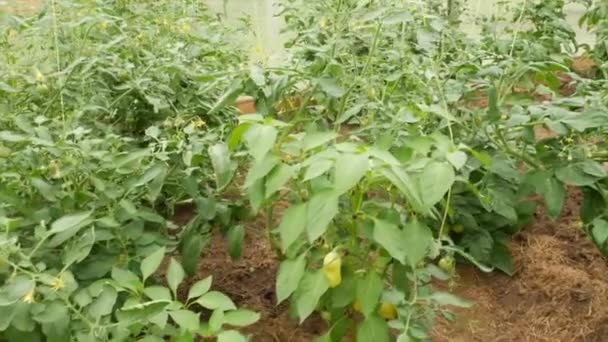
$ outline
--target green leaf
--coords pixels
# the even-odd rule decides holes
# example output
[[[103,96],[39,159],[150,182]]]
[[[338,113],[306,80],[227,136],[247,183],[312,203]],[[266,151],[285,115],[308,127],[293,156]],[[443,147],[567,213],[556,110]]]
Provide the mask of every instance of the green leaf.
[[[210,116],[218,112],[225,107],[227,103],[233,102],[242,91],[243,87],[242,83],[240,79],[235,79],[229,86],[223,95],[219,97],[215,104],[211,107],[207,113]]]
[[[74,239],[70,245],[63,251],[63,262],[66,269],[73,264],[82,262],[90,253],[94,243],[95,243],[95,230],[92,228],[83,234],[77,239]]]
[[[581,165],[577,164],[571,164],[564,167],[558,168],[555,172],[556,177],[565,184],[577,186],[587,186],[592,184],[596,182],[597,178],[586,173]]]
[[[334,132],[328,131],[330,132],[317,132],[307,133],[302,140],[302,150],[307,151],[313,149],[335,139],[338,135]]]
[[[263,87],[266,83],[266,80],[264,75],[264,71],[260,66],[256,65],[251,65],[250,70],[250,77],[253,82],[259,87]]]
[[[13,143],[17,143],[25,141],[28,139],[26,135],[24,135],[10,131],[0,131],[0,141],[10,142]]]
[[[582,168],[585,173],[592,176],[599,178],[603,178],[608,177],[608,170],[604,169],[604,167],[599,163],[595,161],[591,160],[585,160],[582,164]]]
[[[581,204],[580,211],[580,217],[582,221],[586,224],[592,222],[596,218],[603,214],[606,207],[606,203],[604,198],[601,193],[594,189],[590,188],[583,188],[583,192],[584,196]]]
[[[197,231],[193,231],[193,234],[188,234],[187,239],[182,240],[181,252],[182,258],[181,260],[185,271],[190,275],[193,275],[196,271],[198,267],[199,262],[201,258],[201,254],[204,248],[207,241],[203,235]]]
[[[217,309],[212,312],[208,322],[209,326],[209,328],[212,332],[216,332],[219,331],[224,323],[224,311],[220,309]]]
[[[209,276],[205,278],[196,282],[190,289],[188,293],[188,299],[196,298],[208,292],[211,287],[213,276]]]
[[[253,165],[250,169],[247,175],[245,180],[244,187],[247,188],[251,187],[257,181],[268,175],[280,162],[280,158],[274,155],[267,155],[265,158],[259,161],[255,161]]]
[[[257,213],[263,205],[265,197],[264,183],[263,179],[256,180],[251,186],[247,188],[247,193],[249,201],[252,207],[254,213]]]
[[[41,178],[33,177],[31,180],[32,186],[36,188],[41,195],[48,201],[53,202],[55,202],[57,199],[55,195],[55,191],[53,187]]]
[[[122,287],[136,291],[142,284],[138,276],[133,273],[133,272],[115,267],[113,267],[111,272],[111,276],[113,280],[114,280]]]
[[[367,316],[365,320],[359,325],[356,336],[356,342],[390,342],[388,324],[380,317],[376,314],[372,314],[374,315]]]
[[[549,177],[551,178],[546,179],[543,193],[541,194],[544,199],[547,211],[548,216],[552,219],[556,219],[561,213],[564,204],[565,198],[565,189],[562,183],[554,177]]]
[[[304,276],[306,264],[306,254],[304,253],[294,260],[288,259],[282,261],[279,267],[276,283],[277,304],[279,304],[291,295],[297,289],[301,279]]]
[[[379,303],[380,297],[384,289],[384,284],[382,278],[375,272],[369,271],[363,279],[358,279],[356,290],[357,298],[361,306],[362,313],[366,316],[370,316],[370,314],[374,313]]]
[[[81,212],[67,215],[63,216],[55,221],[51,224],[51,228],[48,234],[53,234],[63,232],[70,229],[74,229],[77,227],[82,228],[85,224],[91,223],[89,219],[93,211],[88,211],[86,212]]]
[[[275,127],[264,125],[257,124],[251,126],[244,135],[244,139],[250,153],[254,159],[258,161],[263,159],[271,149],[275,142],[277,137],[277,131]]]
[[[315,272],[306,272],[301,281],[294,295],[295,302],[295,309],[301,323],[315,310],[322,295],[328,290],[329,286],[328,282],[322,270],[320,269]]]
[[[242,335],[237,331],[231,330],[227,330],[229,331],[224,331],[219,334],[217,338],[217,342],[247,342],[249,338],[247,338]]]
[[[405,264],[408,247],[404,232],[395,225],[387,221],[379,220],[374,220],[374,226],[373,237],[376,242],[386,249],[391,256],[403,264]]]
[[[491,255],[492,259],[491,261],[491,265],[499,269],[511,277],[514,273],[513,264],[511,258],[508,248],[504,244],[500,243],[496,243],[493,250]]]
[[[231,227],[230,227],[227,233],[228,246],[230,255],[233,260],[237,260],[240,259],[242,252],[242,246],[245,235],[245,230],[242,225],[236,225]]]
[[[328,226],[338,212],[338,196],[332,191],[326,190],[313,195],[307,205],[306,228],[310,242],[314,241],[324,234]]]
[[[173,258],[171,258],[167,271],[166,277],[169,287],[172,291],[175,296],[177,296],[177,290],[179,286],[185,277],[185,273],[181,265]]]
[[[446,155],[446,159],[458,170],[460,169],[465,165],[467,160],[467,156],[465,152],[459,151],[454,151],[456,152],[449,153]]]
[[[188,310],[178,310],[176,311],[169,312],[169,314],[173,320],[177,323],[180,328],[187,331],[194,332],[200,328],[200,320],[199,316],[200,315]]]
[[[320,159],[311,163],[306,170],[302,183],[315,178],[321,175],[331,169],[334,164],[333,160],[325,159]]]
[[[161,247],[152,253],[142,260],[140,267],[141,272],[143,281],[144,281],[157,270],[161,263],[164,257],[166,251],[165,247]]]
[[[603,254],[608,254],[608,221],[601,219],[595,219],[591,225],[591,236],[593,241],[598,247]]]
[[[282,217],[278,230],[280,238],[282,251],[285,252],[293,242],[297,240],[299,236],[303,233],[306,227],[306,222],[305,218],[307,213],[307,204],[297,204],[285,210]]]
[[[8,306],[0,305],[0,317],[4,317],[3,318],[0,322],[0,331],[6,331],[11,324],[11,322],[15,314],[15,312],[16,306],[12,305],[6,305]],[[1,299],[0,299],[1,302],[3,300]]]
[[[293,177],[296,172],[298,168],[297,167],[281,163],[270,173],[266,181],[265,188],[265,198],[267,199],[271,197],[274,193],[278,191]]]
[[[97,320],[104,316],[110,315],[113,311],[113,308],[116,302],[117,296],[117,292],[113,287],[108,285],[104,285],[102,290],[100,294],[95,300],[88,308],[88,312],[90,316]]]
[[[433,241],[433,236],[432,232],[429,228],[415,219],[414,221],[409,222],[405,225],[403,230],[405,235],[406,257],[412,267],[415,267],[419,262],[425,258]]]
[[[396,166],[392,166],[389,168],[381,168],[380,173],[390,181],[406,198],[411,205],[418,211],[422,211],[422,201],[419,194],[414,185],[414,180],[402,169]]]
[[[368,170],[369,164],[369,159],[367,154],[358,154],[342,153],[337,158],[335,164],[334,187],[337,193],[340,194],[347,192],[361,180]]]
[[[219,309],[226,311],[231,310],[236,310],[236,307],[233,302],[229,297],[222,293],[217,291],[210,291],[201,296],[196,302],[200,305],[210,310],[214,310]]]
[[[228,147],[225,143],[219,143],[212,146],[208,148],[208,153],[210,157],[215,176],[216,188],[217,191],[224,189],[231,181],[233,177],[236,167],[234,163],[230,159],[230,154]]]
[[[345,92],[343,88],[339,85],[338,84],[335,79],[327,77],[323,77],[318,80],[320,88],[326,93],[331,96],[334,97],[339,97],[343,96]]]
[[[341,124],[347,121],[352,117],[356,115],[362,110],[365,105],[365,104],[361,103],[353,106],[347,110],[342,113],[336,120],[336,124]]]
[[[50,323],[58,321],[58,320],[69,321],[70,317],[69,316],[68,309],[64,303],[58,300],[55,300],[50,302],[45,302],[44,308],[42,312],[37,313],[33,315],[33,319],[39,323]]]
[[[561,122],[567,125],[580,132],[582,132],[590,128],[594,128],[601,127],[605,126],[608,121],[608,113],[600,112],[587,112],[583,113],[572,113],[560,119]]]
[[[472,303],[456,296],[446,292],[442,292],[438,291],[439,292],[434,292],[427,298],[433,301],[442,306],[447,305],[465,308],[469,308],[473,305]]]
[[[170,300],[155,300],[143,303],[125,306],[117,312],[117,317],[121,323],[130,322],[135,322],[144,321],[149,319],[157,315],[163,311],[171,302]]]
[[[160,177],[164,179],[168,171],[167,166],[163,163],[156,163],[147,170],[142,176],[134,185],[135,187],[140,186],[147,184],[153,180]]]
[[[455,179],[455,175],[453,167],[446,163],[432,161],[425,167],[419,176],[419,192],[422,196],[423,205],[428,208],[432,207],[441,200],[454,183]]]
[[[260,318],[260,314],[253,311],[242,309],[237,310],[225,312],[224,321],[225,324],[237,327],[244,327],[256,323]]]
[[[169,289],[165,287],[161,286],[149,286],[151,287],[146,287],[144,290],[144,294],[149,298],[154,301],[160,301],[158,300],[167,301],[171,301],[172,299],[171,293]]]
[[[234,151],[239,145],[244,135],[251,125],[251,123],[245,122],[247,123],[242,123],[237,126],[231,133],[229,138],[228,139],[228,146],[230,150],[230,151]]]

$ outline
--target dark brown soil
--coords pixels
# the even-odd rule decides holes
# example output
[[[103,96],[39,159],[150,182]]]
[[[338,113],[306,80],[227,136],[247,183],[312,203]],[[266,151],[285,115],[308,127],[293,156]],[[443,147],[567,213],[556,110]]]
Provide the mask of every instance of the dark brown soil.
[[[608,341],[608,264],[580,229],[578,222],[578,206],[581,194],[571,192],[562,217],[554,222],[549,220],[542,212],[538,213],[537,222],[527,230],[515,236],[510,246],[517,272],[512,278],[498,273],[484,274],[468,266],[461,267],[459,271],[460,277],[457,281],[456,293],[477,303],[472,309],[459,312],[457,323],[441,322],[436,329],[434,340],[438,342],[509,341],[570,341],[593,342]]]

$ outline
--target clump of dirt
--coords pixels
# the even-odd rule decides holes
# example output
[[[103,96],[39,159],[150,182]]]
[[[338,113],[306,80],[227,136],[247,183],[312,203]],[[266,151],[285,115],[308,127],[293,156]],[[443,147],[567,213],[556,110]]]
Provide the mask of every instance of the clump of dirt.
[[[586,56],[578,56],[573,59],[571,69],[581,76],[592,79],[596,78],[598,70],[598,66],[596,62],[592,59]]]
[[[465,342],[478,341],[577,341],[583,342],[608,341],[608,264],[605,259],[595,248],[578,226],[578,209],[581,194],[571,191],[562,217],[555,221],[548,220],[542,210],[537,214],[537,221],[532,227],[515,236],[510,246],[517,272],[512,278],[498,273],[483,274],[467,266],[460,269],[460,277],[455,293],[476,303],[473,309],[459,311],[458,323],[440,322],[435,332],[435,341]]]

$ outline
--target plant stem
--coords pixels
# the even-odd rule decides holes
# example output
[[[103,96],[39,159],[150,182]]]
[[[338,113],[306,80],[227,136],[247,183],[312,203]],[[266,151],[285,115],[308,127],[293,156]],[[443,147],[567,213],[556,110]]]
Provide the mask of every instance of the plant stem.
[[[378,22],[370,50],[365,64],[361,72],[356,76],[355,80],[351,86],[347,90],[343,96],[341,101],[340,108],[335,118],[341,117],[344,112],[349,99],[352,92],[358,84],[361,78],[366,74],[368,69],[371,64],[372,59],[378,44],[379,37],[382,29],[382,21]],[[336,126],[336,131],[339,130],[340,125],[338,123]]]

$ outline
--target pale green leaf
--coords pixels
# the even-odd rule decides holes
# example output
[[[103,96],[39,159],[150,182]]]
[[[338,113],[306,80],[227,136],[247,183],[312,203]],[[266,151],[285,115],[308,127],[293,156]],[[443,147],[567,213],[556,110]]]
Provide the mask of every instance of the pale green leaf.
[[[357,330],[356,338],[356,342],[390,342],[389,331],[388,327],[387,322],[377,315],[374,314],[367,317],[359,326]]]
[[[454,151],[456,152],[449,153],[446,155],[446,159],[458,170],[460,169],[465,165],[467,160],[467,156],[465,152],[459,151]]]
[[[240,334],[238,331],[230,330],[226,331],[224,331],[219,334],[217,338],[217,342],[247,342],[250,340],[249,339]]]
[[[93,302],[89,307],[88,311],[89,315],[95,319],[99,319],[104,316],[111,314],[113,312],[113,308],[116,302],[117,296],[117,291],[113,287],[108,285],[104,285],[102,290],[100,294]]]
[[[281,222],[278,228],[281,244],[281,248],[284,252],[304,231],[306,227],[307,204],[297,204],[285,210],[282,217]]]
[[[296,311],[301,323],[303,322],[316,308],[321,296],[329,289],[329,284],[322,270],[320,269],[315,272],[306,272],[301,281],[294,295]]]
[[[48,234],[53,234],[58,233],[74,228],[83,226],[88,224],[92,211],[85,212],[81,212],[67,215],[63,216],[55,221],[51,224],[51,228]]]
[[[313,179],[321,175],[331,169],[334,164],[334,161],[327,159],[320,159],[311,163],[306,170],[304,177],[301,182],[304,182]]]
[[[190,289],[188,293],[188,299],[196,298],[208,292],[211,287],[213,276],[209,276],[205,278],[196,282]]]
[[[298,287],[298,285],[304,274],[306,265],[306,254],[303,254],[294,260],[287,259],[282,262],[279,267],[276,283],[276,288],[277,304],[279,304],[293,293]]]
[[[173,320],[177,323],[180,328],[187,331],[193,332],[199,329],[200,325],[200,320],[199,316],[200,315],[188,310],[179,310],[175,311],[169,312],[169,314]]]
[[[47,201],[54,202],[57,200],[53,186],[52,186],[41,178],[33,177],[31,180],[32,186],[36,188],[38,191]]]
[[[244,135],[244,139],[250,153],[255,160],[262,160],[267,154],[271,149],[275,142],[277,137],[277,131],[275,127],[264,125],[257,124],[251,126]]]
[[[426,166],[418,177],[419,181],[419,192],[422,196],[422,200],[425,207],[429,208],[431,207],[441,200],[454,183],[455,179],[455,175],[453,167],[446,163],[433,161],[426,165]]]
[[[408,246],[407,245],[407,241],[405,237],[405,233],[397,226],[387,221],[379,220],[374,220],[374,226],[373,237],[376,242],[386,249],[391,256],[403,264],[405,264]]]
[[[157,270],[161,263],[164,257],[166,251],[165,247],[161,247],[152,253],[142,260],[140,267],[142,274],[143,281],[144,281]]]
[[[305,151],[318,147],[336,138],[337,134],[334,132],[314,132],[310,133],[307,133],[304,137],[302,141],[302,149]]]
[[[298,168],[294,166],[281,163],[276,167],[272,171],[268,176],[265,186],[265,197],[268,199],[275,193],[281,189],[295,174]]]
[[[153,180],[159,178],[163,178],[167,174],[168,170],[167,166],[163,163],[156,163],[147,170],[134,185],[135,187],[140,186],[147,184]]]
[[[565,189],[563,184],[557,179],[553,177],[549,177],[545,182],[543,191],[542,195],[544,199],[547,213],[550,218],[555,219],[560,216],[565,200]]]
[[[152,301],[123,307],[120,311],[117,312],[117,317],[121,320],[121,324],[126,321],[131,322],[141,321],[149,319],[157,315],[163,311],[171,302],[170,300],[156,300]]]
[[[174,295],[177,295],[177,289],[183,280],[185,276],[184,270],[180,264],[173,258],[171,258],[167,271],[166,277],[169,287],[172,291]]]
[[[366,317],[375,312],[377,306],[378,306],[380,298],[384,289],[384,284],[382,279],[374,270],[367,273],[365,277],[357,281],[356,292],[356,296],[361,306],[362,312]]]
[[[135,291],[142,285],[141,281],[138,276],[131,271],[115,267],[113,267],[111,271],[111,277],[121,286],[128,289]]]
[[[208,153],[210,157],[215,176],[216,188],[218,190],[225,188],[230,182],[233,176],[236,169],[236,165],[231,161],[230,157],[230,153],[228,147],[225,143],[219,143],[212,146],[208,148]]]
[[[433,243],[433,235],[431,230],[420,222],[415,220],[406,224],[403,230],[405,235],[406,257],[410,264],[415,267],[428,253],[432,243]]]
[[[172,300],[171,293],[169,289],[165,287],[161,286],[149,286],[151,287],[146,287],[144,290],[144,294],[149,298],[152,300],[168,300],[168,301]]]
[[[209,326],[209,329],[213,332],[219,331],[224,323],[224,315],[225,317],[224,311],[220,309],[217,309],[212,312],[208,322]]]
[[[200,305],[210,310],[220,309],[223,310],[234,310],[237,308],[233,302],[229,297],[222,293],[217,291],[210,291],[201,296],[196,302]]]
[[[280,162],[280,158],[274,155],[267,155],[264,159],[254,162],[253,166],[250,168],[245,180],[244,187],[247,188],[251,187],[257,181],[268,175]]]
[[[433,293],[427,298],[442,306],[447,305],[465,308],[470,308],[473,304],[468,301],[446,292],[437,291]]]
[[[244,327],[256,323],[260,318],[260,314],[253,311],[242,309],[238,309],[240,310],[229,311],[225,313],[224,320],[224,324],[225,324],[237,327]]]
[[[359,154],[343,153],[338,156],[335,163],[334,186],[337,193],[341,194],[347,192],[359,182],[367,172],[369,165],[369,159],[367,154]]]
[[[312,242],[319,238],[326,230],[328,226],[338,212],[338,196],[332,191],[327,190],[316,194],[311,198],[307,205],[306,224],[306,230],[308,234],[309,241]]]
[[[329,95],[333,97],[340,97],[344,95],[345,91],[336,81],[335,79],[327,77],[323,77],[318,80],[319,82],[320,88]]]

